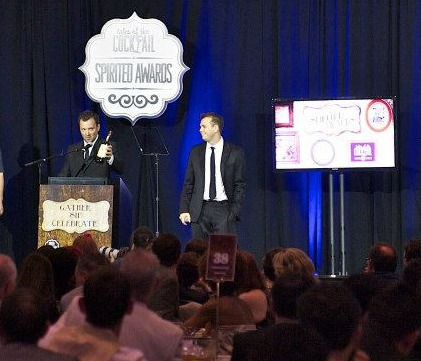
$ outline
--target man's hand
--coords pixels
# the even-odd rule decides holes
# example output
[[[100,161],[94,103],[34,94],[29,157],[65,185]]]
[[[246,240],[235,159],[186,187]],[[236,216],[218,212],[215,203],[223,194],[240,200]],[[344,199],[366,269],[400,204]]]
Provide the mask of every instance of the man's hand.
[[[3,205],[3,201],[1,199],[0,202],[0,216],[3,215],[4,211]]]
[[[190,213],[181,213],[179,217],[180,220],[183,225],[188,225],[186,224],[191,222],[191,218]]]

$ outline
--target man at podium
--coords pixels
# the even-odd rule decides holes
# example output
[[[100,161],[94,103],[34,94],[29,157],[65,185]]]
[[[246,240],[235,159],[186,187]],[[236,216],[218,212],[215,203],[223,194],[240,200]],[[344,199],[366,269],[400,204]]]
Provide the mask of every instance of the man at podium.
[[[85,110],[79,115],[78,119],[80,132],[82,136],[83,141],[70,145],[67,152],[65,163],[62,169],[59,173],[59,177],[92,177],[109,178],[110,170],[122,175],[124,166],[123,161],[119,158],[115,142],[109,142],[110,132],[106,140],[99,138],[100,123],[98,114],[89,110]]]

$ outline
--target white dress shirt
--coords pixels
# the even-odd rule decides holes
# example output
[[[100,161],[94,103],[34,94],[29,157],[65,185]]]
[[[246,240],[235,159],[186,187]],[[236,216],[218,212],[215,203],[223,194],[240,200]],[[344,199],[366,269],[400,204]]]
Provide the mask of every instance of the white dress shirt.
[[[205,200],[209,200],[210,170],[210,159],[212,151],[210,147],[214,147],[215,157],[215,164],[216,186],[216,196],[214,200],[219,201],[223,201],[228,199],[226,195],[222,179],[221,170],[221,163],[224,141],[222,136],[218,143],[212,145],[208,142],[206,146],[205,159],[205,183],[203,199]]]

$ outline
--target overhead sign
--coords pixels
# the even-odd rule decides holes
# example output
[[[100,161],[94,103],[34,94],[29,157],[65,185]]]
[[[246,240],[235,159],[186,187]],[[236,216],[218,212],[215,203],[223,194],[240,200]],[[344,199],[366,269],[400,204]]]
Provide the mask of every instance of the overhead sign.
[[[178,38],[168,33],[166,26],[160,21],[156,19],[142,19],[135,12],[129,19],[112,19],[103,26],[101,33],[91,38],[86,47],[86,58],[84,63],[79,69],[84,72],[86,92],[91,99],[100,103],[102,109],[109,117],[126,117],[134,125],[139,118],[154,118],[160,116],[165,110],[168,103],[177,99],[181,94],[183,87],[182,79],[185,72],[190,69],[183,63],[183,47]]]

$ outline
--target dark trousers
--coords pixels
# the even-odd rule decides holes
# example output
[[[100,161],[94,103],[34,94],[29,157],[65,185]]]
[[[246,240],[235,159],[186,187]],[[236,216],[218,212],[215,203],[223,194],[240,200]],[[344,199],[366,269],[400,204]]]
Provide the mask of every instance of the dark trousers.
[[[207,240],[210,234],[236,234],[236,221],[234,216],[230,213],[228,201],[203,201],[201,213],[197,222],[193,222],[191,226],[192,228],[192,237]]]

